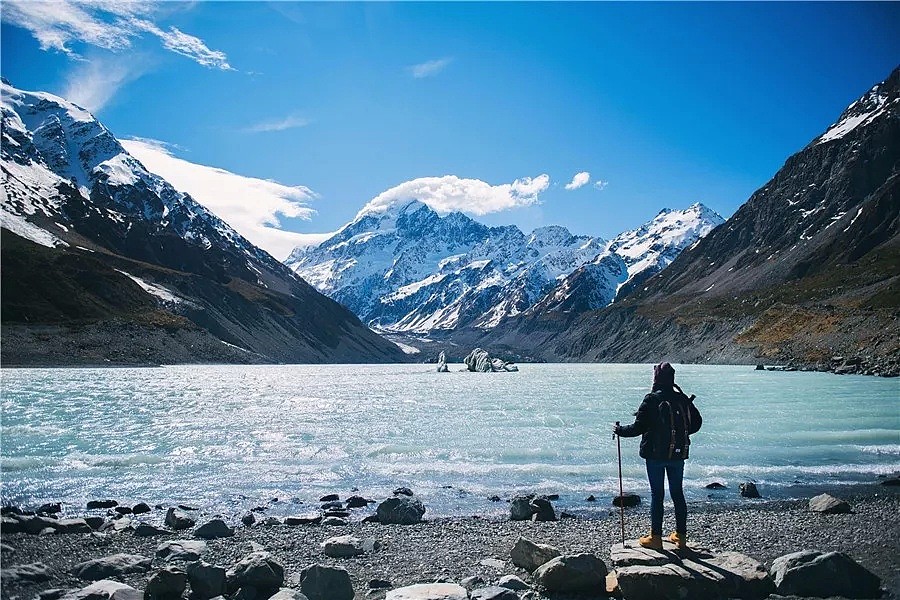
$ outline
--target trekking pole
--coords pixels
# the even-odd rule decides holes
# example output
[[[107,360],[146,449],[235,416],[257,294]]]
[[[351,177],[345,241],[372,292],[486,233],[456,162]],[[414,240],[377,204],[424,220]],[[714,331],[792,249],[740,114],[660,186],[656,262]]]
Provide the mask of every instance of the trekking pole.
[[[623,549],[625,546],[624,510],[624,496],[623,489],[622,470],[621,447],[621,437],[617,434],[613,434],[617,441],[618,459],[618,475],[620,494],[619,499],[621,532]],[[618,421],[615,423],[617,428],[620,424]]]

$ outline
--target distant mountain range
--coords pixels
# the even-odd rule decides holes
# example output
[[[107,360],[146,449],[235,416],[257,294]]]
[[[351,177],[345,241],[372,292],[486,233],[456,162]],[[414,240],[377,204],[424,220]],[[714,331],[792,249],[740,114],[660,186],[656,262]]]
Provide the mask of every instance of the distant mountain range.
[[[2,264],[3,364],[40,364],[194,362],[375,362],[403,360],[400,349],[367,329],[350,311],[315,291],[281,263],[252,244],[195,201],[143,167],[90,112],[51,94],[18,90],[2,80]]]
[[[456,343],[481,345],[497,352],[519,353],[525,350],[545,360],[611,361],[772,362],[829,369],[887,374],[900,374],[900,239],[900,67],[847,108],[831,127],[788,160],[769,182],[753,194],[728,221],[677,256],[668,267],[609,307],[563,314],[552,310],[536,310],[505,320],[488,334],[474,330],[456,332]]]
[[[681,211],[664,209],[651,221],[608,242],[596,237],[574,235],[560,226],[541,227],[527,235],[514,226],[488,227],[456,211],[443,217],[418,200],[407,200],[376,209],[364,208],[356,218],[319,246],[296,249],[285,263],[322,292],[347,306],[371,326],[390,333],[424,334],[450,331],[466,327],[489,330],[506,318],[536,310],[583,310],[604,307],[665,267],[680,253],[725,220],[700,203]]]

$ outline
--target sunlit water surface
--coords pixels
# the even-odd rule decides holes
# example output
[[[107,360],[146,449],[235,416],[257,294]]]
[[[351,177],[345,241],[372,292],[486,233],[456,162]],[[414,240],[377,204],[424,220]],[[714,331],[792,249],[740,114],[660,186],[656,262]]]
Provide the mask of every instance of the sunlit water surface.
[[[362,495],[380,499],[402,484],[423,497],[431,515],[501,514],[507,505],[487,500],[493,494],[506,498],[518,491],[560,494],[559,506],[577,511],[607,510],[611,496],[618,492],[616,444],[610,432],[613,421],[628,422],[648,388],[651,370],[647,365],[523,364],[519,373],[473,374],[451,365],[451,373],[439,374],[429,365],[186,366],[125,369],[3,369],[2,374],[2,498],[24,506],[57,499],[81,508],[88,499],[109,497],[128,502],[187,503],[233,515],[277,497],[274,514],[302,513],[298,499],[308,505],[327,493],[347,494],[356,487]],[[741,366],[677,366],[677,379],[687,393],[696,394],[705,425],[694,437],[684,485],[691,500],[708,499],[707,483],[716,480],[729,488],[714,495],[717,502],[736,499],[738,482],[754,480],[766,497],[788,497],[802,485],[874,482],[877,475],[900,470],[900,384],[898,380],[813,373],[772,373]],[[644,493],[647,485],[636,439],[622,439],[624,487]],[[592,505],[583,501],[591,493],[600,501]]]

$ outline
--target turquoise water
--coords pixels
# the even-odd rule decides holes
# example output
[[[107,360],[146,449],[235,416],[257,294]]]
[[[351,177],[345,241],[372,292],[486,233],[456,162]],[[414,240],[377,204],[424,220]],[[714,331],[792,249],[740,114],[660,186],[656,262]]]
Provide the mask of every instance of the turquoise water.
[[[186,502],[233,515],[278,496],[282,513],[299,512],[289,499],[313,502],[326,493],[346,494],[353,488],[376,499],[405,484],[424,498],[431,515],[504,513],[507,505],[488,501],[490,494],[507,498],[516,491],[558,493],[561,507],[591,510],[582,500],[591,493],[600,499],[594,510],[606,510],[618,490],[616,447],[610,431],[613,421],[629,422],[649,385],[652,369],[649,365],[523,364],[519,373],[477,374],[457,371],[438,375],[430,365],[224,366],[185,366],[138,369],[4,369],[2,375],[2,500],[27,505],[58,499],[80,508],[89,499],[109,497],[123,501]],[[765,497],[786,497],[803,484],[844,484],[875,481],[876,475],[900,470],[900,380],[812,373],[758,372],[749,367],[677,365],[677,379],[686,392],[696,394],[705,425],[694,437],[685,477],[689,499],[707,499],[705,484],[717,479],[730,488],[715,495],[722,502],[737,497],[737,483],[754,479]],[[643,493],[646,485],[637,439],[622,439],[624,487]]]

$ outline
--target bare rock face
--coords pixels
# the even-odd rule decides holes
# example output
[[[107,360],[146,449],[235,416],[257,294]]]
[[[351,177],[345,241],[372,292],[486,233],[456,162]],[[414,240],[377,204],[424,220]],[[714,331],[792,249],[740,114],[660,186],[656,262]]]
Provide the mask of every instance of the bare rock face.
[[[629,540],[624,544],[616,544],[611,547],[611,560],[614,566],[619,587],[624,597],[633,600],[681,599],[712,600],[720,598],[764,598],[774,592],[774,585],[764,566],[754,559],[736,552],[713,552],[707,549],[692,546],[685,550],[678,550],[676,546],[664,540],[663,551],[657,551],[641,547],[636,540]]]
[[[881,596],[881,580],[844,553],[834,552],[824,552],[806,550],[779,557],[773,562],[772,573],[779,594],[788,595],[819,597],[841,596],[847,598],[876,598]]]

